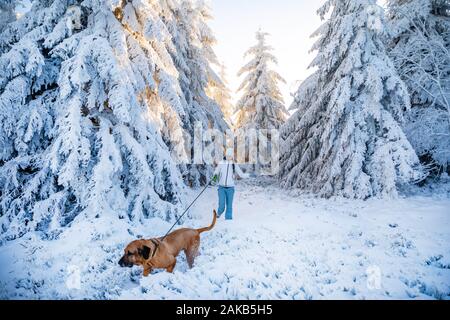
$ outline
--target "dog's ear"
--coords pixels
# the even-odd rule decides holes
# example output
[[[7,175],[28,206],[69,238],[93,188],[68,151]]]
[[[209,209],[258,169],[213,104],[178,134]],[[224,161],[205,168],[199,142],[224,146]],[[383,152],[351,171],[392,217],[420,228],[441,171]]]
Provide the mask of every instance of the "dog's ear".
[[[143,248],[138,249],[138,254],[144,258],[146,260],[148,260],[150,256],[150,253],[151,249],[149,247],[145,246],[141,247]]]

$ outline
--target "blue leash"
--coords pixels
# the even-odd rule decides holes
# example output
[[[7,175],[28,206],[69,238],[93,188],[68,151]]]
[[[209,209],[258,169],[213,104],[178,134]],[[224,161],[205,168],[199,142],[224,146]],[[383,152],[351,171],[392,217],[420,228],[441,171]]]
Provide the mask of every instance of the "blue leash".
[[[152,255],[152,259],[154,257],[160,245],[160,243],[163,243],[164,241],[171,232],[175,227],[181,220],[186,214],[189,210],[198,200],[208,188],[211,184],[212,181],[210,181],[204,188],[200,193],[177,220],[174,224],[160,241],[160,242],[156,247]]]

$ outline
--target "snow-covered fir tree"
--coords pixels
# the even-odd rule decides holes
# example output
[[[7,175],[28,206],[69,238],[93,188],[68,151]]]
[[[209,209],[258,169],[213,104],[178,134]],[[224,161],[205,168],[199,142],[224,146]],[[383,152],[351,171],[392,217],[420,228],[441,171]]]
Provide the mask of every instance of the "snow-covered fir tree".
[[[108,213],[111,217],[140,221],[148,217],[160,217],[167,220],[175,218],[182,201],[180,190],[183,184],[178,170],[160,133],[158,117],[171,120],[165,124],[175,133],[182,123],[185,110],[180,99],[182,95],[177,79],[179,75],[167,49],[170,45],[171,36],[160,18],[159,5],[156,1],[54,0],[34,1],[31,11],[8,25],[0,36],[0,179],[0,240],[14,239],[30,230],[37,230],[48,236],[54,235],[60,227],[68,225],[80,213],[94,217]]]
[[[209,7],[204,1],[180,0],[161,0],[163,19],[172,37],[174,48],[171,52],[172,57],[179,74],[179,80],[186,108],[186,115],[183,119],[183,126],[190,137],[194,137],[195,126],[199,124],[205,129],[215,128],[223,132],[227,130],[228,126],[218,103],[208,96],[206,92],[210,84],[222,85],[220,78],[213,70],[212,65],[217,63],[217,58],[212,48],[216,40],[207,23],[211,17]],[[185,175],[185,181],[191,186],[198,186],[207,182],[214,171],[210,165],[189,164],[181,168]]]
[[[271,69],[271,64],[277,64],[277,58],[270,52],[274,49],[266,43],[266,38],[269,34],[258,30],[256,34],[257,44],[249,49],[244,56],[252,56],[252,59],[239,71],[238,76],[246,75],[241,85],[238,90],[242,92],[242,96],[236,106],[235,127],[239,129],[277,129],[287,120],[288,116],[281,93],[278,87],[279,82],[286,82],[277,72]]]
[[[411,112],[407,115],[404,127],[405,133],[423,162],[436,174],[446,170],[450,173],[450,17],[450,0],[389,0],[388,5],[388,15],[391,34],[391,43],[389,47],[389,53],[402,79],[407,85],[411,98]]]
[[[316,72],[300,83],[300,85],[297,89],[297,91],[293,94],[294,100],[289,110],[292,111],[296,111],[303,106],[304,106],[311,102],[311,99],[313,99],[316,93],[318,77],[318,73]]]
[[[0,4],[0,33],[1,33],[7,24],[15,20],[16,19],[16,15],[15,10],[17,4],[17,0],[2,0]]]
[[[220,64],[220,71],[219,76],[221,81],[220,83],[210,82],[209,86],[207,89],[207,95],[216,101],[220,107],[224,115],[225,119],[230,126],[234,125],[232,119],[234,112],[234,107],[232,102],[232,98],[228,83],[227,78],[226,68],[224,64]]]
[[[376,0],[328,0],[318,12],[322,19],[332,10],[330,17],[314,35],[321,36],[312,49],[319,51],[311,66],[317,68],[316,74],[309,78],[314,84],[305,84],[300,91],[308,98],[297,97],[295,103],[302,102],[297,107],[298,111],[288,121],[281,132],[284,142],[282,148],[281,171],[282,185],[286,187],[296,187],[313,192],[325,197],[338,196],[363,199],[375,196],[387,196],[396,195],[398,184],[407,183],[419,177],[419,172],[414,169],[419,162],[417,156],[399,124],[410,104],[407,89],[398,76],[392,63],[386,53],[382,38],[385,28],[383,9],[376,5]]]

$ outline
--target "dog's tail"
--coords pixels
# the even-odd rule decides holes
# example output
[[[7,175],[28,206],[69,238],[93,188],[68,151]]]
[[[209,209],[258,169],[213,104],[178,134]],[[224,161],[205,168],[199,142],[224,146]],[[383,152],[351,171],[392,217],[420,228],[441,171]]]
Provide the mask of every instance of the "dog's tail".
[[[215,209],[214,211],[214,215],[212,224],[208,227],[199,229],[197,230],[201,235],[201,233],[210,231],[215,227],[217,219],[217,213]]]

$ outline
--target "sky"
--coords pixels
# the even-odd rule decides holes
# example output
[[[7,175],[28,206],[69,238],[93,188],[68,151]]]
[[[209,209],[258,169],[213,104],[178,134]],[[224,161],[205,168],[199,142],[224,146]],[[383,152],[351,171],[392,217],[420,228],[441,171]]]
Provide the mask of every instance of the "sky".
[[[242,78],[237,77],[238,70],[248,62],[249,58],[244,59],[244,55],[248,48],[256,44],[255,33],[260,28],[271,35],[267,40],[270,45],[275,48],[273,52],[278,59],[278,64],[275,68],[286,81],[286,84],[280,83],[280,89],[284,97],[286,107],[289,108],[293,100],[292,94],[296,91],[300,83],[314,72],[308,67],[317,53],[311,51],[312,46],[317,39],[310,36],[323,24],[316,12],[326,0],[209,0],[214,18],[209,24],[215,34],[218,41],[215,50],[219,60],[224,63],[227,68],[227,78],[234,102],[240,98],[240,93],[235,93],[241,83]],[[385,0],[377,0],[380,5],[385,6]]]
[[[288,108],[293,100],[291,93],[295,92],[299,83],[314,71],[308,68],[316,53],[310,53],[311,48],[316,39],[311,38],[311,34],[319,28],[322,23],[316,12],[325,1],[321,0],[210,0],[210,4],[214,18],[209,24],[218,40],[215,50],[219,60],[223,62],[227,68],[227,79],[235,101],[240,97],[236,92],[242,79],[237,77],[238,70],[250,59],[244,59],[244,54],[248,48],[256,44],[255,33],[259,28],[271,34],[266,41],[274,48],[273,54],[278,58],[279,65],[274,67],[286,80],[287,84],[279,84],[285,100],[286,105]]]

